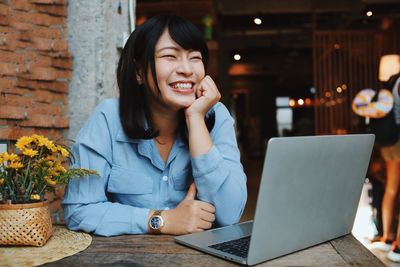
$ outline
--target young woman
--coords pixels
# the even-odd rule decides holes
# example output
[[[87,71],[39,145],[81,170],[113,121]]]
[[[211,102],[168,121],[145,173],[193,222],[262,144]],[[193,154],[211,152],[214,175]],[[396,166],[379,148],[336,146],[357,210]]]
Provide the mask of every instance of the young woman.
[[[158,16],[150,19],[136,29],[131,35],[122,52],[117,71],[117,77],[120,95],[119,99],[105,100],[98,105],[77,136],[73,151],[78,166],[97,170],[100,176],[72,180],[67,189],[63,203],[66,225],[73,230],[80,230],[106,236],[125,234],[160,233],[177,235],[207,230],[214,225],[222,226],[238,222],[243,211],[247,197],[246,182],[234,133],[233,120],[225,106],[219,102],[220,94],[213,80],[205,72],[208,56],[208,50],[200,32],[193,24],[177,16]]]

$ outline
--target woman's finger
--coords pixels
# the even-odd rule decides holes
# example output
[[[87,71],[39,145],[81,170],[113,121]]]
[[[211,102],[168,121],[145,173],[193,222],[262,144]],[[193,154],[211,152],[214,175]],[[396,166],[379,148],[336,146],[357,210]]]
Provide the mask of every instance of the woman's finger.
[[[214,214],[209,212],[204,211],[200,214],[200,218],[205,221],[212,223],[215,221],[215,216]]]

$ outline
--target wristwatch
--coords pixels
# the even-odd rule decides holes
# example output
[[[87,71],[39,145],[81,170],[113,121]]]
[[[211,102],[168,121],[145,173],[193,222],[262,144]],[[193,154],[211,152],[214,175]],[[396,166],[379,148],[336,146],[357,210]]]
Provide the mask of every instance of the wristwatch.
[[[161,212],[162,214],[162,210],[156,210],[151,216],[148,223],[149,229],[149,233],[158,234],[160,234],[162,229],[164,225],[164,221]]]

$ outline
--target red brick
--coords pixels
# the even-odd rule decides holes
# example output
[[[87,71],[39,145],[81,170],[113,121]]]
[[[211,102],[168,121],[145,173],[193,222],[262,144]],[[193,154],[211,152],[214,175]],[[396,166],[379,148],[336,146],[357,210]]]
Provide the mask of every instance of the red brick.
[[[41,82],[39,86],[39,88],[43,89],[47,89],[53,91],[61,93],[68,93],[68,83],[66,82],[56,81],[58,82]]]
[[[52,64],[50,64],[54,67],[64,69],[72,70],[72,59],[68,58],[56,58],[58,59],[53,59]]]
[[[60,105],[43,103],[36,103],[33,105],[28,110],[28,117],[32,114],[52,115],[56,115],[59,116],[63,114],[63,110],[61,106]]]
[[[31,3],[40,4],[45,4],[49,5],[53,4],[64,5],[66,4],[66,0],[30,0]]]
[[[46,26],[57,25],[63,25],[65,21],[65,19],[61,17],[57,17],[42,13],[36,13],[35,16],[32,17],[32,20],[33,24]]]
[[[60,130],[58,128],[57,130],[50,128],[41,128],[39,129],[35,129],[35,131],[36,133],[47,137],[54,141],[59,142],[61,141],[59,140],[63,140],[63,138]]]
[[[0,77],[0,93],[4,91],[3,90],[15,87],[17,83],[16,78],[10,77]]]
[[[37,127],[50,128],[53,126],[53,116],[48,115],[34,114],[33,114],[28,116],[28,119],[21,122],[20,125],[21,126]]]
[[[62,79],[71,80],[72,78],[72,71],[68,70],[59,70],[58,73],[58,79]]]
[[[2,105],[6,105],[22,107],[27,107],[31,106],[33,102],[32,98],[20,95],[10,94],[4,94],[0,99],[1,106]]]
[[[4,16],[8,16],[11,15],[11,11],[10,7],[4,4],[1,4],[0,2],[0,15]]]
[[[24,94],[26,90],[21,89],[17,88],[1,88],[0,91],[3,94],[7,93],[10,94],[20,95],[24,95]]]
[[[28,12],[19,10],[14,10],[13,14],[11,17],[11,18],[13,22],[26,23],[32,23],[32,19],[35,14],[33,13]]]
[[[2,119],[0,119],[0,129],[1,127],[1,126],[5,126],[8,125],[8,120]]]
[[[17,73],[17,64],[15,63],[10,63],[0,62],[0,72],[2,75],[9,76],[15,76]]]
[[[57,39],[65,37],[63,35],[63,34],[62,30],[58,28],[54,28],[44,27],[39,26],[35,28],[35,37],[45,38],[50,39]]]
[[[52,6],[46,5],[36,5],[36,10],[42,13],[46,13],[59,16],[66,17],[67,17],[67,6],[65,5],[50,5]]]
[[[32,40],[34,44],[35,47],[40,50],[52,50],[54,41],[51,39],[37,37],[33,37]]]
[[[29,68],[29,73],[20,75],[18,76],[24,79],[35,80],[42,80],[51,81],[55,80],[59,77],[58,73],[55,69],[51,68],[41,67],[37,67],[33,68]]]
[[[3,34],[15,32],[15,30],[9,27],[5,26],[0,26],[0,33]]]
[[[20,33],[18,37],[18,40],[25,41],[27,41],[31,42],[32,34],[32,32],[30,31],[20,31]]]
[[[72,58],[72,56],[68,50],[64,50],[62,51],[52,51],[49,53],[47,54],[54,58]]]
[[[70,80],[72,76],[72,71],[66,70],[58,70],[54,68],[46,67],[29,67],[29,73],[21,73],[24,71],[20,71],[18,75],[19,78],[31,80],[50,81],[56,81],[60,79],[65,79]]]
[[[25,119],[25,108],[19,107],[20,106],[5,105],[1,105],[0,114],[0,118],[11,119]]]
[[[19,34],[15,31],[11,32],[10,32],[0,35],[0,49],[11,50],[15,50],[16,44],[18,37]]]
[[[32,30],[33,28],[33,24],[31,23],[20,22],[16,21],[12,21],[10,24],[12,27],[18,30]]]
[[[67,82],[61,82],[55,81],[57,82],[49,81],[36,81],[32,80],[18,79],[17,86],[22,88],[39,89],[44,89],[60,93],[67,93],[68,91],[68,86]],[[0,87],[1,85],[1,79],[0,81]]]
[[[54,127],[57,128],[68,128],[69,126],[69,117],[67,116],[55,116],[54,119]]]
[[[10,24],[11,21],[10,16],[0,16],[0,25],[5,26],[11,25]]]
[[[37,90],[34,92],[35,98],[35,99],[37,102],[52,103],[55,101],[54,93],[47,91],[41,90]]]
[[[68,44],[66,40],[55,39],[53,45],[53,50],[59,51],[62,50],[67,50],[68,48]]]
[[[38,102],[48,103],[52,103],[61,99],[63,96],[55,93],[43,90],[35,90],[34,93],[35,100]]]
[[[34,60],[33,59],[31,63],[29,63],[30,68],[41,67],[51,67],[53,59],[53,58],[50,57],[46,55],[37,55]]]
[[[28,135],[32,135],[36,131],[32,128],[21,128],[17,126],[12,126],[14,127],[5,126],[7,127],[0,127],[0,139],[11,140],[16,140],[21,137],[24,136]]]
[[[32,44],[30,42],[18,40],[17,41],[15,44],[16,51],[17,50],[24,50],[28,47],[32,46]]]
[[[0,51],[1,54],[0,59],[1,62],[10,63],[18,63],[20,64],[24,62],[24,55],[21,53],[12,52],[8,51]]]
[[[25,0],[21,1],[22,0],[9,0],[10,3],[13,8],[17,10],[22,10],[27,11],[34,10],[36,7],[32,4]]]

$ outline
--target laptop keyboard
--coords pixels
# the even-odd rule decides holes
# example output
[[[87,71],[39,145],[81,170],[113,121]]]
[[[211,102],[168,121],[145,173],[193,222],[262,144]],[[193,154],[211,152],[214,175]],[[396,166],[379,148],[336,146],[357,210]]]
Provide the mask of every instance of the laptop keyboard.
[[[244,258],[247,258],[250,241],[250,236],[249,236],[229,241],[216,244],[209,246],[211,248],[225,252],[231,254]]]

